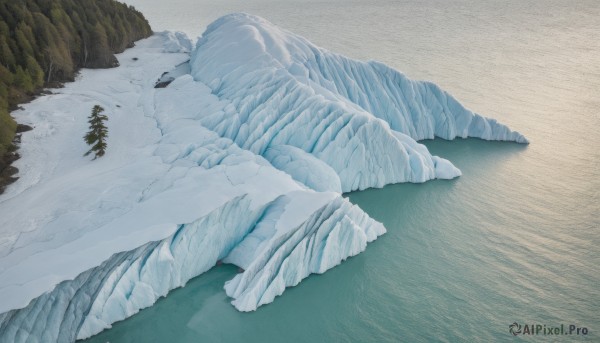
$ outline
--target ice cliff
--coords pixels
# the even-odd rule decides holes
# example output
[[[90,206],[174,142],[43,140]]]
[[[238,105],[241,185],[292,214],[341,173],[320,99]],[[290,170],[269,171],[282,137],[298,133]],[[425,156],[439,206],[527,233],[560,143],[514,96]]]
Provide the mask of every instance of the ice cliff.
[[[436,136],[446,139],[474,137],[490,140],[506,140],[526,143],[524,136],[491,119],[487,119],[466,109],[451,96],[432,83],[412,81],[400,73],[380,63],[356,61],[318,48],[303,38],[280,29],[261,18],[244,14],[234,14],[219,19],[208,27],[192,56],[192,76],[210,87],[215,95],[231,104],[229,111],[202,120],[203,125],[236,142],[240,147],[264,156],[280,168],[286,168],[278,152],[283,150],[280,146],[290,146],[298,149],[285,148],[285,155],[293,151],[292,163],[303,160],[312,167],[324,170],[329,166],[340,178],[341,190],[345,192],[401,182],[422,182],[435,178],[451,178],[461,175],[447,160],[431,156],[427,150],[414,141]],[[287,168],[295,178],[306,179],[304,174],[297,176],[296,168]],[[310,157],[315,157],[327,165],[322,167]],[[331,183],[331,190],[339,191],[336,184]]]
[[[14,114],[19,121],[35,126],[22,137],[21,179],[0,196],[0,342],[69,342],[96,334],[117,321],[129,317],[221,261],[242,267],[244,271],[225,284],[225,291],[239,311],[254,311],[313,273],[322,273],[364,250],[367,244],[386,232],[384,227],[342,197],[340,193],[399,182],[422,182],[435,178],[452,178],[461,174],[449,161],[433,155],[416,139],[468,137],[526,142],[524,136],[464,108],[455,99],[431,83],[413,81],[380,63],[355,61],[320,49],[302,38],[282,30],[258,17],[234,13],[211,24],[192,52],[192,44],[182,33],[159,33],[118,56],[121,67],[109,70],[83,70],[81,78],[50,95],[41,97]],[[86,116],[95,103],[105,107],[110,120],[107,156],[92,162],[82,156],[87,149],[81,137],[87,128]],[[163,89],[153,87],[170,69],[175,80]]]

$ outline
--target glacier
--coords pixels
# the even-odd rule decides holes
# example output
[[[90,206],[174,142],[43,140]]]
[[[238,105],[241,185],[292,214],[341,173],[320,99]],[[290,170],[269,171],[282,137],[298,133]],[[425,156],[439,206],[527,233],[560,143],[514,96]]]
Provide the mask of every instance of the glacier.
[[[366,249],[367,244],[386,232],[383,226],[340,195],[346,192],[400,182],[417,182],[458,177],[462,173],[450,161],[431,154],[418,140],[437,137],[448,139],[472,137],[528,143],[523,135],[469,110],[433,83],[414,81],[381,63],[356,61],[318,47],[304,39],[253,15],[236,13],[221,18],[210,25],[195,46],[182,32],[160,32],[118,55],[120,67],[108,70],[83,70],[77,81],[25,105],[12,115],[35,128],[22,136],[19,180],[0,197],[0,342],[70,342],[91,336],[132,315],[221,262],[234,264],[244,270],[223,286],[226,293],[239,311],[254,311],[313,273],[322,273]],[[103,105],[109,117],[108,153],[103,158],[91,161],[81,156],[87,149],[80,135],[87,130],[86,115],[94,104]],[[170,78],[167,88],[154,88],[166,75]]]
[[[528,143],[524,136],[491,119],[487,119],[466,109],[451,96],[432,83],[412,81],[400,73],[380,63],[355,61],[319,48],[303,38],[278,28],[264,19],[245,14],[232,14],[216,21],[209,26],[198,43],[190,61],[194,78],[208,85],[219,98],[228,101],[233,107],[228,111],[202,120],[203,125],[236,142],[241,147],[262,156],[271,147],[293,146],[323,161],[339,175],[343,192],[383,186],[390,183],[407,182],[422,182],[436,178],[452,178],[460,175],[460,171],[445,159],[433,158],[422,145],[416,144],[415,140],[438,137],[446,139],[474,137],[489,140],[503,140]],[[306,163],[314,165],[309,158]]]

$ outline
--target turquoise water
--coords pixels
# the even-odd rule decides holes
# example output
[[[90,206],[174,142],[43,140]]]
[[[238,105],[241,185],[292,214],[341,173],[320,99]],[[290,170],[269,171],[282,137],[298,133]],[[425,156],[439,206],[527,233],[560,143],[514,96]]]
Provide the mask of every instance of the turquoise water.
[[[238,270],[230,266],[218,267],[190,282],[186,287],[175,291],[152,307],[93,338],[91,342],[162,342],[174,340],[181,342],[266,342],[286,340],[292,342],[337,341],[429,341],[439,339],[449,341],[486,341],[515,339],[508,333],[508,325],[514,322],[548,325],[572,324],[588,327],[590,334],[573,340],[598,341],[598,277],[597,268],[599,239],[588,234],[596,229],[572,207],[568,197],[559,205],[565,209],[559,214],[550,213],[542,195],[533,189],[526,194],[516,194],[519,187],[504,170],[507,162],[518,163],[529,154],[529,147],[476,140],[463,140],[452,142],[438,141],[426,143],[433,152],[449,157],[462,169],[464,176],[452,181],[435,181],[422,184],[402,184],[350,194],[348,198],[388,227],[388,233],[369,246],[366,251],[322,275],[310,277],[271,304],[251,313],[239,313],[232,307],[222,289],[224,282],[232,278]]]
[[[473,341],[600,341],[600,132],[600,3],[596,1],[493,1],[489,0],[421,1],[311,1],[298,9],[297,2],[256,0],[227,2],[128,0],[147,15],[156,30],[174,28],[199,35],[207,23],[228,12],[243,11],[258,14],[329,49],[360,59],[376,59],[398,68],[413,78],[433,80],[449,91],[470,108],[505,123],[529,137],[531,145],[468,140],[424,142],[434,154],[450,159],[464,174],[456,180],[396,185],[349,194],[349,199],[385,225],[389,232],[367,247],[366,251],[322,275],[313,275],[271,303],[250,314],[235,311],[221,287],[238,272],[231,266],[217,267],[129,319],[92,338],[90,342],[263,342],[368,341],[372,342]],[[588,336],[512,337],[507,327],[513,322],[551,326],[574,325],[588,328]]]

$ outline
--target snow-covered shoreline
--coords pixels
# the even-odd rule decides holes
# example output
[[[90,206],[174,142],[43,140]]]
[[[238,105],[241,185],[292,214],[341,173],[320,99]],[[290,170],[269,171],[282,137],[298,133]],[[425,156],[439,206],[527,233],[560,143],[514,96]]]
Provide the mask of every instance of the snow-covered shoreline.
[[[341,197],[341,192],[382,186],[397,182],[422,182],[435,178],[452,178],[461,174],[450,162],[431,154],[414,140],[436,135],[449,139],[468,136],[525,142],[525,138],[502,125],[468,111],[434,85],[411,81],[384,66],[353,61],[321,50],[304,40],[259,18],[237,13],[215,21],[209,28],[190,57],[191,43],[183,34],[159,33],[119,55],[120,67],[108,70],[83,70],[77,81],[38,99],[13,115],[35,129],[22,135],[22,159],[17,162],[21,177],[0,199],[0,340],[19,341],[31,336],[51,341],[70,341],[92,335],[154,303],[161,296],[211,268],[220,259],[246,269],[225,286],[237,309],[248,312],[271,301],[312,273],[322,273],[366,248],[366,244],[385,232],[383,226]],[[87,128],[87,115],[96,103],[107,109],[109,134],[107,156],[93,161],[82,156],[87,149],[82,137]],[[166,89],[153,88],[163,74],[190,60],[190,74],[181,73]],[[382,96],[375,96],[364,85],[373,80]],[[377,102],[387,98],[387,111],[381,111]]]

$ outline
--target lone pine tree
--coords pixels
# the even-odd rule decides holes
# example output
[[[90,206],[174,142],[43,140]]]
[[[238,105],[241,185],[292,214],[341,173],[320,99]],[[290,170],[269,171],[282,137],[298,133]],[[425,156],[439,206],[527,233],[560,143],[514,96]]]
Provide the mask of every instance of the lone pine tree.
[[[90,125],[90,130],[84,137],[84,139],[87,144],[92,146],[88,152],[86,152],[84,156],[87,156],[94,151],[95,155],[94,159],[95,159],[104,155],[106,147],[107,147],[106,140],[108,136],[108,130],[104,123],[109,118],[103,114],[104,108],[98,105],[95,105],[92,110],[91,114],[88,121]]]

